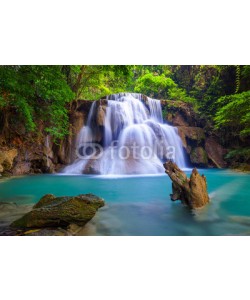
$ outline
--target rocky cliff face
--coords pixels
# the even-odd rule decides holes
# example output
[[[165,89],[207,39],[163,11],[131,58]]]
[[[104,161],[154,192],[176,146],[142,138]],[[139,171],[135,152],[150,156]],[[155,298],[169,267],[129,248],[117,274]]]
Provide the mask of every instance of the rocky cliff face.
[[[227,165],[223,157],[227,151],[221,146],[217,137],[211,133],[211,130],[205,120],[202,120],[195,112],[191,104],[185,103],[180,101],[164,100],[163,99],[162,104],[165,120],[170,124],[177,127],[178,131],[183,143],[183,147],[185,148],[190,164],[191,165],[199,167],[210,167],[225,168]]]
[[[0,173],[11,170],[12,166],[13,166],[13,162],[18,153],[17,149],[13,148],[14,149],[9,149],[5,147],[5,149],[3,148],[1,149],[0,156]]]
[[[92,103],[92,101],[82,100],[73,102],[69,111],[70,127],[70,131],[68,136],[58,144],[55,144],[50,137],[44,132],[45,124],[38,121],[37,124],[39,134],[35,136],[26,132],[23,124],[18,124],[18,126],[9,126],[7,130],[4,127],[0,128],[0,175],[17,175],[43,173],[52,173],[59,170],[64,166],[75,160],[75,153],[74,149],[77,135],[87,119],[87,116]]]

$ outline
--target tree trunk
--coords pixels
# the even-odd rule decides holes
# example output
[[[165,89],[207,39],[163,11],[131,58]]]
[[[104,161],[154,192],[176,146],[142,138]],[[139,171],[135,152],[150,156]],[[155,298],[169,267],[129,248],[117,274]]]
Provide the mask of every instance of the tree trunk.
[[[79,89],[81,85],[81,83],[84,73],[85,69],[85,65],[82,65],[81,68],[80,73],[78,75],[75,85],[73,87],[73,91],[74,91],[76,95],[75,100],[78,100],[79,95],[80,97],[79,93]]]
[[[209,197],[207,191],[207,185],[205,176],[199,174],[196,168],[193,169],[189,179],[186,174],[180,169],[178,167],[175,163],[171,161],[167,161],[164,165],[165,171],[169,176],[172,181],[172,192],[173,192],[170,196],[172,201],[181,200],[182,203],[193,209],[200,208],[207,204],[209,201]]]

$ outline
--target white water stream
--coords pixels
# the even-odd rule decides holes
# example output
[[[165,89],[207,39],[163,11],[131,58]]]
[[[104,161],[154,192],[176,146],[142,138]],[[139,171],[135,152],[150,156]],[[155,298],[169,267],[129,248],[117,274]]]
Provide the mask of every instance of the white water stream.
[[[91,169],[93,173],[102,174],[114,174],[118,175],[123,174],[156,174],[164,172],[163,163],[168,158],[173,159],[181,169],[186,167],[181,139],[179,137],[177,128],[163,123],[162,109],[160,100],[152,99],[148,97],[143,99],[143,95],[137,94],[124,93],[108,96],[104,110],[105,110],[104,128],[102,130],[102,149],[97,144],[98,152],[97,159],[93,159],[93,155],[80,157],[72,165],[68,166],[64,169],[64,173],[69,174],[76,174],[89,173],[87,170],[91,164]],[[82,128],[78,138],[78,149],[87,145],[91,148],[95,149],[96,145],[97,125],[96,121],[97,111],[97,101],[93,102],[88,117],[87,124]]]

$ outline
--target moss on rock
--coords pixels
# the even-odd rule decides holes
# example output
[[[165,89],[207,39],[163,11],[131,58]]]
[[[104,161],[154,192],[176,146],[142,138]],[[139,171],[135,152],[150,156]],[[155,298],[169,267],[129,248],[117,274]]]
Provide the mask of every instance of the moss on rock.
[[[33,207],[33,210],[26,214],[22,217],[11,224],[12,227],[29,228],[39,228],[50,227],[67,226],[72,223],[82,226],[92,219],[98,209],[104,206],[104,200],[92,194],[84,194],[72,197],[56,197],[53,195],[49,194],[42,197],[40,201]]]

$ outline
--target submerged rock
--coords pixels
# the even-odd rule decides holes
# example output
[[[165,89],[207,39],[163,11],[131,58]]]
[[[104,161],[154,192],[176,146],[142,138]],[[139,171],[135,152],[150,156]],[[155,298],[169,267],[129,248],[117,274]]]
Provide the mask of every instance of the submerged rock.
[[[62,197],[56,197],[50,194],[47,194],[41,198],[39,202],[34,206],[32,211],[29,212],[19,219],[15,221],[11,224],[12,227],[29,228],[59,227],[60,226],[64,227],[70,224],[76,224],[80,226],[83,226],[94,217],[95,214],[98,209],[104,206],[104,200],[92,194],[84,194],[72,197],[68,196]]]
[[[173,161],[169,161],[164,164],[165,172],[168,174],[172,181],[172,188],[173,194],[170,195],[172,201],[181,200],[182,203],[193,209],[197,208],[201,208],[209,202],[209,197],[207,192],[207,188],[206,179],[204,175],[199,174],[196,168],[194,168],[189,179],[186,174],[180,169],[178,167]]]
[[[13,202],[0,202],[0,236],[5,235],[17,235],[19,229],[15,228],[10,228],[9,226],[12,222],[21,217],[32,209],[32,205],[18,205],[17,203]]]
[[[232,215],[234,216],[230,216],[229,219],[234,222],[247,226],[250,226],[250,217],[246,216],[240,216],[234,215],[236,216]]]

